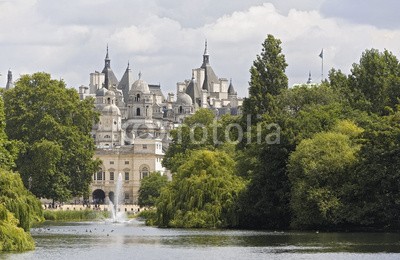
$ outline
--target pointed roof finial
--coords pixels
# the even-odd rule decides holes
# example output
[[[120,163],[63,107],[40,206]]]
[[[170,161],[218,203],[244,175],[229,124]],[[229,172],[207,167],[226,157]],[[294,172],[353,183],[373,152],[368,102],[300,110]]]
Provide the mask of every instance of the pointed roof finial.
[[[204,55],[210,55],[208,54],[207,43],[207,39],[205,39],[205,46]]]
[[[109,58],[109,51],[108,44],[107,42],[106,53],[106,60],[110,59]]]
[[[127,70],[131,69],[130,68],[130,64],[129,59],[127,65]]]
[[[309,72],[309,76],[307,82],[307,84],[311,84],[312,83],[311,72],[310,70]]]
[[[139,79],[141,79],[142,74],[140,70],[140,72],[138,74]]]

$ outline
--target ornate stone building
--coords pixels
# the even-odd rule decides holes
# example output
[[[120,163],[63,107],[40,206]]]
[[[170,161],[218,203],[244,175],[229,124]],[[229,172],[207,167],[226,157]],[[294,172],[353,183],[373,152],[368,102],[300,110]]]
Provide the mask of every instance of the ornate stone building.
[[[95,156],[103,162],[100,168],[93,176],[91,200],[102,203],[106,203],[114,198],[117,180],[120,175],[123,181],[123,196],[127,204],[137,203],[140,180],[151,172],[156,171],[167,174],[161,163],[169,141],[168,136],[169,131],[183,122],[185,118],[191,115],[199,108],[205,108],[212,109],[217,115],[239,113],[242,100],[238,98],[231,82],[223,78],[218,78],[211,67],[206,43],[202,67],[192,70],[192,79],[177,84],[177,94],[169,93],[166,98],[162,92],[160,85],[150,85],[142,78],[142,74],[138,72],[138,79],[135,80],[129,64],[119,82],[111,67],[111,63],[107,46],[107,49],[103,71],[91,73],[89,86],[81,86],[78,91],[81,99],[91,97],[95,99],[95,105],[100,114],[100,121],[93,127],[92,134],[97,148]]]

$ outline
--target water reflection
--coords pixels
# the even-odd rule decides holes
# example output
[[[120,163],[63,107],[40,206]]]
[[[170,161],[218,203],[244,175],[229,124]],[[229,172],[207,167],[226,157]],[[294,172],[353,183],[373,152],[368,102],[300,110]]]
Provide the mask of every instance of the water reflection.
[[[389,259],[400,259],[400,234],[392,233],[324,233],[302,232],[277,232],[255,231],[221,230],[200,230],[162,229],[151,227],[147,227],[141,222],[134,220],[128,223],[117,224],[104,222],[78,223],[47,223],[31,230],[36,243],[37,250],[20,254],[5,254],[1,255],[13,259],[85,259],[122,259],[139,257],[146,259],[234,259],[262,258],[266,257],[280,259],[284,257],[290,259],[296,259],[300,257],[306,259],[335,259],[339,256],[346,259],[374,259],[378,258]]]

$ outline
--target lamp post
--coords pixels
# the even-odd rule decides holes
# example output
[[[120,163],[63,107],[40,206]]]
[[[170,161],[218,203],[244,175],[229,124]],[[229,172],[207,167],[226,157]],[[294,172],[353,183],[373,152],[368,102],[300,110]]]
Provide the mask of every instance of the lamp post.
[[[29,176],[28,181],[28,189],[31,190],[32,178],[33,177]]]

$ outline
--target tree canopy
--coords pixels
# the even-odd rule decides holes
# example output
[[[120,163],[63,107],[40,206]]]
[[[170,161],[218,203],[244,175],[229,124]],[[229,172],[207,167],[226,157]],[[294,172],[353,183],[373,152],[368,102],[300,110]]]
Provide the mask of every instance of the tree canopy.
[[[144,207],[150,207],[155,206],[156,201],[160,195],[161,189],[168,184],[168,179],[166,175],[162,175],[158,172],[154,172],[140,180],[140,184],[138,202],[139,206]]]
[[[6,132],[11,140],[16,140],[21,143],[21,147],[16,164],[26,186],[30,184],[32,192],[39,197],[50,198],[59,201],[65,201],[72,196],[87,195],[92,174],[97,170],[99,163],[93,160],[94,150],[94,143],[90,133],[93,123],[98,120],[98,115],[94,109],[93,99],[87,99],[80,101],[76,90],[67,88],[62,80],[53,80],[49,74],[43,73],[36,73],[32,75],[23,75],[15,84],[15,88],[4,92],[4,96],[6,116]]]
[[[236,203],[240,193],[245,187],[244,181],[239,177],[234,174],[235,163],[225,152],[215,151],[198,150],[193,152],[191,157],[180,167],[167,187],[162,190],[160,198],[157,204],[157,222],[159,226],[176,227],[190,227],[194,228],[205,227],[212,228],[231,227],[237,225],[237,217],[235,213]]]

